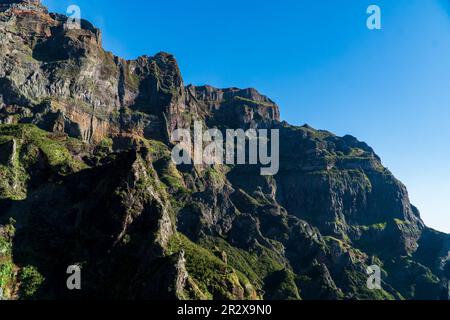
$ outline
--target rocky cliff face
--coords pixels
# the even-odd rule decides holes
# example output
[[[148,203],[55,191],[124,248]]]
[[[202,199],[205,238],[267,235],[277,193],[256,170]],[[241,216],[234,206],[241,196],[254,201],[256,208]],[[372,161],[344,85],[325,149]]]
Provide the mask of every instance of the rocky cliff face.
[[[10,299],[57,298],[206,299],[447,299],[447,281],[450,277],[450,236],[427,228],[420,218],[419,212],[409,201],[406,187],[383,166],[380,159],[370,147],[351,136],[340,137],[307,126],[297,127],[281,122],[278,105],[253,89],[246,89],[185,86],[175,58],[166,52],[127,61],[102,50],[100,31],[86,21],[81,21],[81,29],[66,28],[67,18],[47,11],[38,1],[0,1],[0,286]],[[190,128],[194,119],[211,128],[280,129],[280,172],[274,177],[260,176],[258,166],[175,166],[170,157],[170,133],[177,128]],[[67,267],[74,264],[82,266],[83,290],[74,292],[65,288]],[[382,290],[367,289],[367,266],[378,265],[382,271]]]
[[[137,137],[155,138],[168,142],[170,134],[175,128],[189,126],[192,114],[202,118],[229,119],[233,124],[254,125],[258,122],[269,124],[271,120],[279,120],[279,112],[275,104],[252,89],[246,90],[184,87],[180,71],[173,56],[165,53],[160,53],[153,57],[144,56],[128,62],[103,50],[101,46],[101,32],[86,21],[82,21],[80,29],[67,28],[67,17],[55,14],[48,14],[36,1],[17,1],[13,4],[3,1],[3,12],[0,23],[2,34],[0,45],[2,66],[0,73],[2,93],[1,100],[3,106],[0,121],[4,123],[14,123],[27,120],[47,130],[64,132],[90,143],[98,143],[109,137],[123,143]]]

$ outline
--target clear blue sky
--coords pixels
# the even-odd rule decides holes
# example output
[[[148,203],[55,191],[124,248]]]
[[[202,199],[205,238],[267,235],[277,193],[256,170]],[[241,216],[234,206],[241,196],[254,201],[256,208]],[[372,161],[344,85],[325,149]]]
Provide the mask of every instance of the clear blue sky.
[[[81,6],[82,16],[103,30],[104,46],[118,55],[127,58],[164,51],[172,53],[177,57],[186,83],[209,84],[220,87],[232,86],[256,88],[280,104],[283,119],[294,124],[309,124],[316,128],[330,130],[339,135],[351,134],[371,145],[395,175],[407,185],[412,202],[420,209],[424,220],[430,226],[450,234],[450,0],[279,0],[275,1],[249,0],[196,0],[192,1],[180,0],[123,1],[107,0],[43,0],[52,11],[64,12],[68,5],[75,4]],[[382,31],[371,31],[366,28],[366,9],[371,4],[378,4],[382,10]]]

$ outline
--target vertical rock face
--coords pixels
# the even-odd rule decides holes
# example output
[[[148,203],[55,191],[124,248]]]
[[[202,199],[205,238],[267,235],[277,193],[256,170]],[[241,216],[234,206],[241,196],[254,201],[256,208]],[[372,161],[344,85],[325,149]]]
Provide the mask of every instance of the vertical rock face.
[[[52,113],[62,112],[67,134],[96,144],[105,138],[130,139],[138,135],[168,141],[170,134],[176,127],[189,127],[189,120],[196,116],[203,120],[206,116],[211,122],[221,122],[227,119],[231,126],[256,126],[260,123],[266,126],[273,120],[279,120],[278,108],[274,103],[254,90],[199,88],[189,87],[185,89],[179,68],[173,56],[166,53],[160,53],[152,57],[144,56],[134,60],[126,61],[104,51],[101,46],[101,32],[86,21],[82,21],[80,29],[65,29],[66,17],[41,11],[39,2],[20,1],[2,5],[12,9],[3,14],[0,24],[3,32],[0,42],[0,85],[4,88],[0,101],[1,110],[0,121],[6,122],[10,113],[7,108],[14,108],[14,115],[18,109],[24,116],[14,121],[23,121],[27,118],[44,128],[51,126]],[[36,9],[34,13],[25,12],[23,8]],[[208,90],[217,92],[212,97],[207,94]]]
[[[182,298],[183,296],[186,285],[186,282],[188,278],[188,274],[186,268],[186,264],[185,253],[182,249],[178,255],[176,267],[177,272],[175,284],[175,289],[177,297],[178,297]]]
[[[188,101],[198,105],[198,109],[203,110],[207,115],[208,124],[212,126],[227,126],[231,128],[269,128],[276,122],[280,122],[280,115],[278,106],[270,99],[251,88],[242,90],[237,88],[219,89],[208,86],[199,87],[189,86],[186,88],[188,95]]]
[[[87,21],[82,21],[79,29],[66,28],[67,17],[50,13],[37,1],[0,1],[0,266],[5,270],[33,270],[35,289],[24,292],[20,272],[7,272],[0,278],[10,298],[206,299],[445,299],[446,282],[450,277],[449,264],[450,236],[425,227],[417,209],[410,203],[406,187],[385,168],[371,147],[351,136],[340,137],[307,126],[297,127],[280,121],[279,107],[272,100],[252,89],[185,86],[175,58],[167,52],[126,61],[102,49],[101,32]],[[195,119],[209,128],[276,129],[280,130],[280,172],[274,177],[261,176],[258,166],[175,166],[171,159],[170,133],[177,128],[190,128]],[[68,292],[61,284],[67,265],[83,264],[85,288],[81,293]],[[374,291],[367,288],[367,268],[377,264],[383,271],[383,290]]]

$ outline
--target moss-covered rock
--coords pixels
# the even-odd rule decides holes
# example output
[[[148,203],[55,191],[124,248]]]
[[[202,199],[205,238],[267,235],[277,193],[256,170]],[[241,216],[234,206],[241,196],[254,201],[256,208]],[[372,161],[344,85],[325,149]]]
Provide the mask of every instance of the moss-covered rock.
[[[223,261],[206,249],[190,241],[183,235],[178,233],[171,240],[168,251],[173,252],[184,250],[186,258],[186,265],[189,276],[205,297],[212,299],[229,299],[233,300],[246,299],[257,299],[259,297],[252,284],[245,275],[226,264]]]

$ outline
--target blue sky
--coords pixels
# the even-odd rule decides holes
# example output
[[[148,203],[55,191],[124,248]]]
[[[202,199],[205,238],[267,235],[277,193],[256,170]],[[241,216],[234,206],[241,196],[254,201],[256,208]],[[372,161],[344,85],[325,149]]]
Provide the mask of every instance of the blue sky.
[[[111,0],[42,0],[53,11],[64,12],[70,4],[78,4],[84,17],[103,30],[104,46],[118,55],[126,58],[166,51],[174,54],[178,59],[186,84],[209,84],[219,87],[254,87],[280,104],[283,119],[293,124],[309,124],[316,128],[329,130],[339,135],[351,134],[371,145],[382,158],[384,163],[409,189],[411,201],[420,208],[424,221],[430,226],[450,234],[450,0],[280,0],[276,1],[238,0],[219,1],[207,0],[182,1],[178,0],[123,1]],[[380,5],[382,12],[382,30],[372,32],[366,28],[366,9],[371,4]]]

